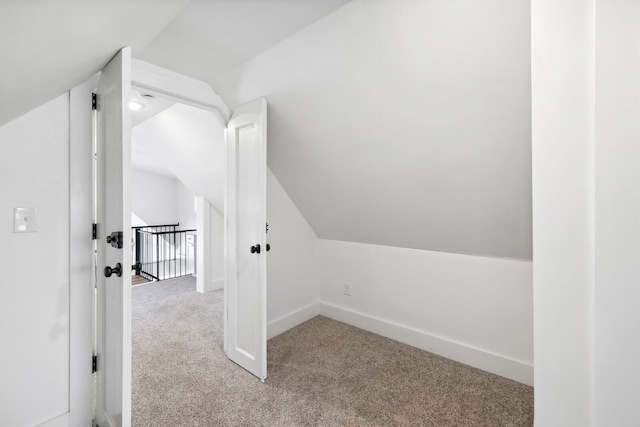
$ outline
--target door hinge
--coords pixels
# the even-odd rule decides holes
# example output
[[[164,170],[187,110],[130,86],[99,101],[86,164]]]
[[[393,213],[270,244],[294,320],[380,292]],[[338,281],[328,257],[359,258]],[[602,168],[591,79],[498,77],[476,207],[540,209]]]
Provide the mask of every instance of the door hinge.
[[[96,93],[92,93],[92,110],[97,110],[97,95]]]
[[[94,354],[92,357],[92,373],[96,373],[97,371],[97,355]]]
[[[97,240],[97,225],[98,224],[94,223],[92,225],[92,240]]]
[[[269,225],[270,224],[266,223],[266,229],[265,233],[268,233],[269,229]]]

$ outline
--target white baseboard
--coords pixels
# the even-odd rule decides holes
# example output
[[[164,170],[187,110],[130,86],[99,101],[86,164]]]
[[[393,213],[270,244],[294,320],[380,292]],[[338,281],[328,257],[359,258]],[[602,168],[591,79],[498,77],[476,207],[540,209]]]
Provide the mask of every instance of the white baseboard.
[[[203,290],[198,289],[198,292],[205,293],[206,293],[222,289],[224,288],[224,278],[220,278],[207,283],[206,282]]]
[[[210,289],[208,290],[212,291],[224,289],[224,278],[218,278],[220,279],[213,280],[211,283]]]
[[[401,342],[412,346],[480,369],[492,373],[529,385],[533,385],[533,365],[440,337],[434,336],[422,331],[403,326],[378,318],[326,303],[319,302],[319,314],[327,317]]]
[[[71,422],[70,419],[70,415],[68,412],[63,414],[45,422],[37,425],[39,426],[37,427],[69,427]]]
[[[311,319],[319,314],[319,310],[317,302],[290,313],[268,323],[267,330],[267,337],[270,339],[294,327]]]

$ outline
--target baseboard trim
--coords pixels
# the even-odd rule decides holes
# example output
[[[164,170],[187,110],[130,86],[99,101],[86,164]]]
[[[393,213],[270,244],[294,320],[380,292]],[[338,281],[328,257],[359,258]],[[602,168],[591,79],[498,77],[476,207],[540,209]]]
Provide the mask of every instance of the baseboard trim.
[[[204,289],[196,289],[201,293],[206,293],[219,290],[224,288],[224,278],[218,278],[220,279],[213,280],[208,283],[204,283]]]
[[[71,421],[70,420],[70,412],[69,414],[68,412],[63,414],[38,425],[38,427],[69,427]]]
[[[311,319],[319,314],[319,308],[317,303],[312,303],[300,309],[283,316],[268,323],[267,332],[268,340]]]
[[[211,282],[210,291],[212,291],[224,289],[224,278],[220,278],[215,280],[214,280]]]
[[[412,346],[477,368],[501,376],[529,385],[533,386],[533,365],[528,363],[516,360],[457,342],[429,334],[425,332],[404,326],[385,320],[364,314],[345,308],[321,302],[318,305],[320,315],[381,335]]]

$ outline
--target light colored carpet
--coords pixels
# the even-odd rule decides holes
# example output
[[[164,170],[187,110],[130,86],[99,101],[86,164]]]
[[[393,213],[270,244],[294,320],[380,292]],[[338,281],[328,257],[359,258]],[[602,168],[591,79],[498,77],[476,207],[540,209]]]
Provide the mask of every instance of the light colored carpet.
[[[223,352],[222,331],[223,295],[221,291],[203,295],[196,292],[194,278],[184,277],[133,288],[133,364],[132,413],[134,426],[531,426],[533,422],[533,388],[523,385],[320,316],[268,341],[268,380],[264,384],[227,359]]]

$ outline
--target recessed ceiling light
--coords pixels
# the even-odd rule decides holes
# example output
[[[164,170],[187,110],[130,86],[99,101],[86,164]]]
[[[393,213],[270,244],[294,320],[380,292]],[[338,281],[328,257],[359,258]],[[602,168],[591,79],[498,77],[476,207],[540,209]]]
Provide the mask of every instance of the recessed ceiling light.
[[[142,104],[134,101],[130,101],[129,104],[129,109],[133,111],[136,111],[141,109],[145,106]]]

